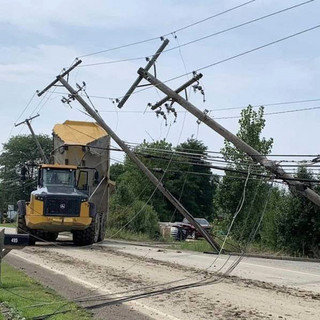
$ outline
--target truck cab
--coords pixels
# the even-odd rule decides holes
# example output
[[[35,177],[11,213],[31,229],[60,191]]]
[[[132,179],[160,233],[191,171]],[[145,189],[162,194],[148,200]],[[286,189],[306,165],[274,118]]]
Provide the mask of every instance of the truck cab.
[[[88,184],[86,171],[80,170],[75,166],[71,165],[47,164],[42,164],[38,170],[38,188],[31,193],[29,202],[18,201],[18,220],[19,224],[18,229],[18,233],[22,233],[27,232],[34,236],[34,242],[37,238],[50,241],[54,241],[57,237],[59,232],[66,231],[72,231],[75,244],[90,244],[96,241],[91,229],[95,227],[95,206],[88,201],[87,186]],[[90,233],[89,237],[86,233]]]

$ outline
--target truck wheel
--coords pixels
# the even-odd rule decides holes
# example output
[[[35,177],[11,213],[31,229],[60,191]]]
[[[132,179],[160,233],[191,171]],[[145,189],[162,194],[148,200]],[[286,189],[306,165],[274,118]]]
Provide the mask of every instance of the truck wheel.
[[[104,241],[106,232],[106,215],[103,213],[102,212],[100,219],[100,229],[99,233],[98,242]]]
[[[42,231],[38,231],[38,232],[37,236],[42,239],[43,239],[44,242],[52,242],[56,241],[56,240],[58,236],[58,232],[50,232]]]
[[[30,233],[30,231],[26,225],[25,219],[26,209],[26,205],[24,200],[19,200],[17,203],[17,227],[17,234],[29,234],[29,243],[30,245],[34,245],[35,243],[35,239]]]
[[[47,241],[52,242],[56,241],[58,237],[59,233],[57,232],[47,232]]]
[[[191,235],[191,237],[193,240],[197,240],[197,238],[196,231],[193,231]]]
[[[26,234],[28,233],[25,221],[26,207],[25,201],[23,200],[19,200],[17,203],[17,233],[20,234]]]
[[[94,243],[98,238],[99,229],[97,228],[97,224],[99,224],[99,217],[97,220],[97,214],[96,216],[92,218],[92,221],[88,228],[84,230],[77,230],[73,231],[73,241],[75,245],[80,246],[90,245]]]
[[[98,242],[99,241],[100,229],[101,223],[101,219],[100,214],[97,213],[94,219],[95,221],[95,228],[94,243]]]

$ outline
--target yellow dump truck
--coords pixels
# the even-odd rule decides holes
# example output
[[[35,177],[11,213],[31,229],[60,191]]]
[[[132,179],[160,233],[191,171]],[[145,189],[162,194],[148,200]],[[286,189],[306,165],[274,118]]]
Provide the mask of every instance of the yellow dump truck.
[[[39,166],[37,188],[31,194],[29,202],[18,200],[18,233],[29,233],[32,237],[32,241],[55,241],[59,233],[63,231],[70,231],[73,235],[73,240],[76,245],[88,245],[104,239],[108,210],[109,194],[112,184],[109,179],[110,157],[110,137],[97,123],[76,121],[67,121],[62,124],[55,125],[53,132],[54,147],[53,154],[54,164],[43,164]]]

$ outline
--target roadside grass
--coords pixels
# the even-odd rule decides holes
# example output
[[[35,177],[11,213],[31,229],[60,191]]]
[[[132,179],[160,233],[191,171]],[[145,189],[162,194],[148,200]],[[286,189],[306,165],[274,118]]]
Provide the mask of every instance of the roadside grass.
[[[123,230],[119,231],[118,229],[114,228],[107,228],[106,233],[106,239],[118,239],[130,241],[145,242],[162,242],[168,246],[168,248],[171,248],[175,250],[183,250],[199,252],[214,252],[213,248],[210,245],[207,241],[201,238],[197,240],[186,239],[188,241],[176,241],[169,237],[165,237],[160,236],[156,239],[151,238],[148,234],[132,232],[133,231]],[[263,244],[256,242],[252,242],[246,249],[246,254],[255,254],[268,256],[283,257],[292,257],[307,258],[300,255],[294,255],[287,252],[286,251],[268,247]],[[242,253],[238,242],[230,237],[228,237],[224,247],[226,254],[227,252],[238,253]],[[224,239],[224,234],[220,232],[215,232],[213,237],[221,247],[223,243]]]
[[[119,229],[113,228],[107,228],[106,230],[106,234],[105,238],[118,239],[133,241],[153,241],[156,239],[152,239],[148,234],[142,233],[132,232],[127,230],[123,230],[119,231]]]
[[[199,239],[200,240],[189,241],[174,242],[173,247],[175,249],[177,249],[202,252],[207,251],[212,251],[212,248],[209,243],[205,240]]]
[[[212,252],[214,251],[210,244],[204,239],[200,239],[196,240],[190,240],[178,242],[173,243],[173,248],[176,249],[187,250],[191,251],[204,252]],[[241,252],[240,251],[236,243],[232,243],[234,242],[232,241],[225,243],[224,249],[227,251],[237,252]],[[222,245],[223,241],[219,240],[221,239],[215,239],[219,245]]]
[[[12,319],[35,319],[40,316],[58,311],[56,315],[49,317],[53,320],[66,320],[81,319],[86,320],[93,319],[91,315],[74,303],[66,300],[62,297],[56,294],[54,290],[44,287],[29,277],[5,263],[2,264],[2,287],[0,287],[0,304],[4,303],[7,308],[16,315]]]
[[[16,228],[16,224],[14,223],[2,223],[1,225],[0,223],[0,227],[1,227]]]
[[[199,240],[176,241],[170,247],[176,250],[184,250],[200,252],[213,252],[213,249],[207,241],[203,239],[197,239]],[[282,250],[277,250],[269,248],[258,243],[251,243],[246,249],[246,254],[255,254],[267,256],[282,257],[289,257],[308,258],[304,257],[296,255],[296,256]],[[237,242],[230,238],[227,241],[224,247],[225,251],[235,253],[242,253]],[[214,237],[214,238],[221,246],[223,242],[221,237],[218,239]]]

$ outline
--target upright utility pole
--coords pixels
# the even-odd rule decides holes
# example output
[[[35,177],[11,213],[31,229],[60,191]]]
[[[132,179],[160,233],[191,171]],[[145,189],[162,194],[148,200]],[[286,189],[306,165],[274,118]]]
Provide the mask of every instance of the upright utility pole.
[[[227,140],[232,143],[240,150],[244,152],[254,160],[252,161],[259,163],[274,174],[276,178],[282,179],[288,184],[290,188],[296,190],[315,204],[320,207],[320,195],[319,195],[300,181],[296,181],[294,177],[286,172],[276,163],[260,153],[214,120],[205,113],[204,113],[165,84],[152,75],[147,71],[142,68],[140,68],[137,73],[144,78],[168,96],[167,99],[171,99],[176,102],[208,126]]]
[[[36,136],[30,123],[30,121],[38,117],[39,115],[38,113],[37,115],[29,118],[30,119],[25,119],[25,120],[17,124],[15,124],[16,127],[22,124],[26,123],[33,137],[40,152],[44,163],[48,163],[48,160],[41,146],[41,145],[38,140],[37,136]]]

